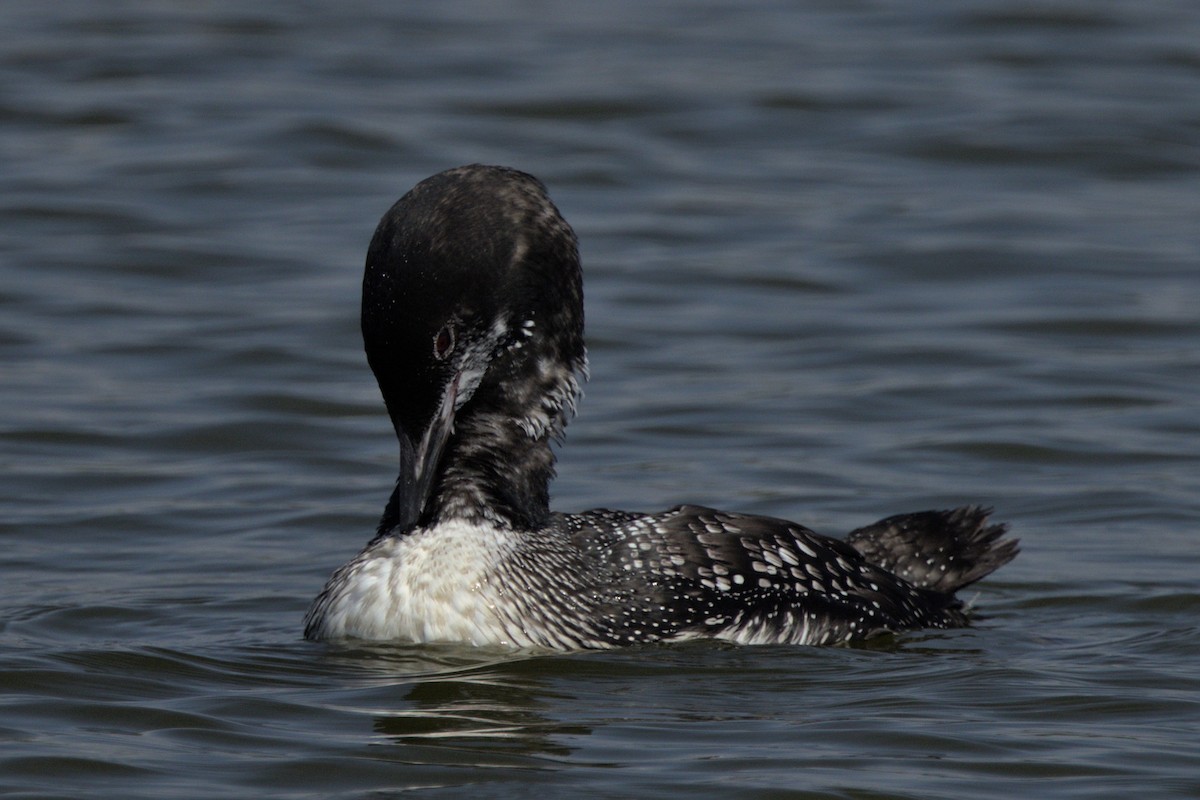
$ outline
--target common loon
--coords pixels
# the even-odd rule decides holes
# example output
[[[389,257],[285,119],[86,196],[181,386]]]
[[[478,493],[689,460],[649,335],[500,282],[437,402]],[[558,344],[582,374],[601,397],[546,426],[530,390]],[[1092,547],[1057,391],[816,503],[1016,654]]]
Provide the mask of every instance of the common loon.
[[[507,168],[473,165],[442,172],[417,184],[384,215],[368,248],[360,316],[365,348],[400,444],[400,474],[374,537],[359,555],[334,573],[307,613],[304,634],[311,639],[401,640],[574,650],[708,637],[739,643],[833,644],[906,629],[962,627],[968,618],[955,593],[1013,559],[1019,550],[1003,524],[987,524],[989,510],[973,507],[897,515],[856,530],[841,542],[782,519],[684,505],[656,514],[599,509],[571,515],[550,511],[548,485],[554,474],[553,442],[561,439],[586,375],[581,268],[575,235],[535,177]]]

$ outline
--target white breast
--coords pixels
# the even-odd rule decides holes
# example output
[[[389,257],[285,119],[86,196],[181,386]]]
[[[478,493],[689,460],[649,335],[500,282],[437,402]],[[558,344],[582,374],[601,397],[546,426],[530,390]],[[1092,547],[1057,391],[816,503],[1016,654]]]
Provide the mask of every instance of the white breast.
[[[421,530],[399,537],[386,537],[372,544],[333,576],[326,588],[326,598],[313,610],[316,638],[359,638],[373,640],[405,640],[415,642],[466,642],[477,645],[494,644],[523,644],[520,630],[509,631],[495,608],[504,597],[490,577],[517,544],[513,532],[456,521],[430,529]]]

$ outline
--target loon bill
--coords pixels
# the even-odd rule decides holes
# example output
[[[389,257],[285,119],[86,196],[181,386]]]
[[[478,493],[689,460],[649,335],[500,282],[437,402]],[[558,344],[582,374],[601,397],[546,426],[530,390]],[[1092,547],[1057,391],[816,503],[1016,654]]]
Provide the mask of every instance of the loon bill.
[[[537,179],[512,169],[475,165],[449,170],[420,182],[384,215],[368,248],[360,314],[365,348],[399,441],[400,472],[375,536],[361,553],[334,573],[307,613],[305,635],[316,640],[349,638],[563,649],[600,648],[707,637],[742,643],[833,644],[906,629],[962,627],[968,618],[955,593],[1012,560],[1019,549],[1002,524],[988,524],[988,510],[973,506],[892,516],[836,541],[787,520],[686,505],[653,514],[598,509],[572,515],[550,511],[548,486],[554,474],[553,441],[562,437],[586,372],[581,269],[576,237]]]

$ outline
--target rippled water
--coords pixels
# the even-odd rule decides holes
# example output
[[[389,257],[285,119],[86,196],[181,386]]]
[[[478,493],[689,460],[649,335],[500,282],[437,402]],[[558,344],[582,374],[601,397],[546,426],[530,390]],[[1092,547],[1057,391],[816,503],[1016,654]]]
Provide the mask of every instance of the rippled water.
[[[417,789],[439,794],[873,798],[1200,796],[1200,446],[1200,9],[1188,2],[720,3],[391,4],[165,2],[5,4],[0,12],[0,466],[0,793],[15,797],[382,797]],[[899,637],[858,648],[675,646],[566,657],[415,646],[331,647],[301,640],[301,615],[328,573],[366,542],[391,485],[395,446],[357,337],[357,293],[365,245],[381,212],[418,178],[470,161],[510,164],[541,176],[583,240],[593,380],[562,456],[556,506],[656,509],[687,500],[788,517],[833,533],[900,511],[984,501],[1024,539],[1023,556],[979,587],[974,629]]]

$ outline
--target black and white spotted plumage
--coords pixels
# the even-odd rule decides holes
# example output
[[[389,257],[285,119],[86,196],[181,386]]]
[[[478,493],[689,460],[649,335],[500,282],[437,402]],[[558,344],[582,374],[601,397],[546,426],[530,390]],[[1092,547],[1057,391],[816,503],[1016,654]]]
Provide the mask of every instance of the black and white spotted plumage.
[[[654,514],[599,510],[570,515],[550,512],[548,487],[555,463],[551,443],[562,435],[586,371],[581,275],[575,237],[536,179],[514,170],[473,165],[442,173],[420,183],[384,216],[368,250],[362,318],[365,345],[400,443],[400,475],[375,537],[357,557],[334,573],[305,618],[307,637],[459,642],[559,649],[599,648],[706,637],[742,643],[826,644],[853,641],[894,630],[965,625],[968,619],[954,593],[1013,559],[1018,546],[976,506],[895,516],[853,532],[841,542],[785,520],[687,505]]]

